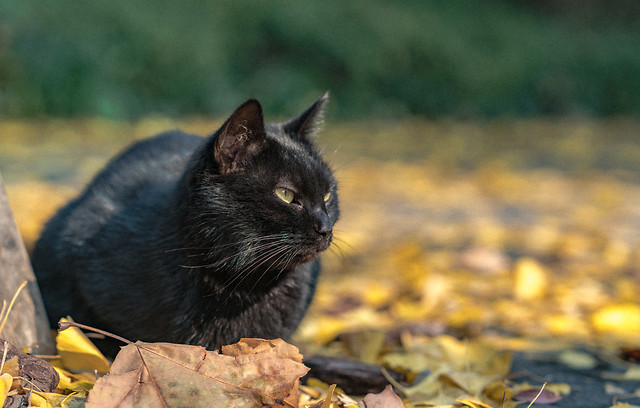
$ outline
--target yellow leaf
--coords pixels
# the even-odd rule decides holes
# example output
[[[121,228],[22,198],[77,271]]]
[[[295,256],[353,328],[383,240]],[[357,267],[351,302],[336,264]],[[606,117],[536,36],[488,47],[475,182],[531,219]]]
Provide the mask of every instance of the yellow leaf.
[[[76,392],[83,392],[92,389],[95,382],[95,377],[90,379],[83,376],[82,375],[78,376],[74,375],[63,369],[56,367],[54,367],[58,374],[60,379],[57,388],[66,392],[67,394],[69,391]]]
[[[6,373],[0,375],[0,406],[3,406],[7,395],[10,390],[13,383],[13,378],[10,374]]]
[[[410,374],[417,375],[434,366],[434,363],[430,357],[426,353],[407,351],[403,352],[394,352],[385,354],[382,358],[382,362],[387,366],[390,367],[396,371],[402,371],[406,375]]]
[[[385,341],[386,333],[381,330],[363,330],[343,334],[343,340],[349,348],[353,354],[359,361],[370,364],[375,364],[377,360]]]
[[[550,332],[551,334],[560,335],[573,335],[576,337],[588,338],[590,331],[590,327],[580,317],[576,316],[562,315],[559,314],[555,315],[548,315],[543,322]]]
[[[58,333],[56,340],[57,348],[61,358],[63,366],[71,370],[81,370],[97,371],[101,373],[108,373],[110,368],[108,361],[91,341],[82,332],[78,327],[70,327]],[[70,319],[61,318],[61,322],[68,322]]]
[[[19,365],[18,356],[13,356],[13,357],[9,359],[4,362],[4,365],[2,365],[1,373],[10,375],[13,377],[20,377],[21,373]]]
[[[608,332],[622,335],[631,333],[640,334],[640,305],[629,303],[605,306],[597,311],[592,315],[592,324],[597,331],[604,332]]]
[[[525,257],[519,260],[515,267],[515,284],[514,291],[517,299],[525,300],[529,300],[541,298],[545,293],[548,282],[548,274],[545,268],[536,261],[534,259]]]
[[[31,396],[31,400],[30,407],[45,408],[50,408],[53,406],[47,400],[47,399],[37,393],[33,393]]]
[[[492,407],[488,405],[478,401],[474,401],[466,399],[458,399],[460,400],[456,400],[456,402],[472,408],[492,408]]]
[[[547,390],[551,391],[557,395],[561,396],[565,396],[570,394],[571,392],[571,388],[570,384],[566,383],[554,383],[552,384],[548,384],[546,387]]]
[[[83,406],[83,402],[87,399],[83,397],[74,394],[67,395],[55,393],[33,392],[31,397],[32,401],[31,407],[51,408],[56,407]]]
[[[335,384],[330,385],[330,386],[324,401],[321,407],[322,408],[331,408],[333,395],[334,392],[336,387],[336,384]]]
[[[428,314],[428,310],[425,309],[420,302],[401,299],[393,303],[393,309],[394,315],[400,320],[417,321],[424,320]]]

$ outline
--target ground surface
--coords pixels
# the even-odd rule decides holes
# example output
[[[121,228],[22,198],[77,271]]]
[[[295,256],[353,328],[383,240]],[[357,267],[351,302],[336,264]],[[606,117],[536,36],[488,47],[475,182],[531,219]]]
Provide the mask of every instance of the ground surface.
[[[553,406],[611,406],[617,396],[640,405],[640,399],[628,397],[640,388],[638,380],[605,379],[602,373],[628,370],[623,362],[598,358],[586,368],[578,369],[553,359],[530,356],[532,350],[568,350],[587,346],[591,353],[619,354],[621,347],[640,348],[640,183],[640,123],[628,120],[608,121],[531,120],[482,123],[429,122],[329,124],[319,140],[340,181],[340,194],[343,216],[336,229],[336,245],[326,258],[325,270],[315,303],[295,339],[312,351],[325,350],[339,355],[354,354],[345,348],[340,333],[377,329],[392,331],[404,326],[433,336],[444,333],[474,339],[489,339],[496,348],[518,350],[511,371],[534,373],[524,380],[540,385],[544,380],[571,384],[571,392]],[[82,121],[0,122],[0,168],[19,226],[29,246],[43,223],[54,209],[82,188],[109,157],[134,139],[177,127],[205,135],[219,124],[195,119],[177,122],[157,119],[130,124],[92,120]],[[387,351],[379,348],[374,358],[383,358]]]

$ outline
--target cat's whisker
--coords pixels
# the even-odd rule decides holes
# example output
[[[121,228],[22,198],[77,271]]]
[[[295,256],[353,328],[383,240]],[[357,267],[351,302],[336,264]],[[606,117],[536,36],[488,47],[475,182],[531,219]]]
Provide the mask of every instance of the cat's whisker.
[[[236,284],[227,297],[220,305],[222,306],[228,301],[231,296],[231,294],[235,293],[238,288],[247,277],[260,266],[275,256],[277,256],[288,249],[285,247],[281,247],[274,250],[267,251],[268,255],[266,254],[255,263],[251,270],[245,271],[235,276],[229,283],[224,285],[222,289],[217,293],[220,293],[223,289],[227,289],[237,278],[242,277]],[[247,292],[247,296],[251,293],[257,284],[264,274],[268,272],[273,263],[272,263],[255,282],[253,287]]]
[[[286,246],[282,248],[282,249],[275,259],[271,263],[256,280],[254,284],[250,289],[248,293],[249,295],[253,291],[261,279],[270,272],[271,268],[275,265],[280,263],[281,259],[287,257],[290,249],[292,248]],[[277,276],[281,276],[280,275],[285,268],[281,268]],[[257,265],[253,270],[257,267],[261,265]],[[271,283],[273,279],[267,283]],[[263,263],[265,262],[261,262],[261,264]]]
[[[223,266],[228,263],[228,261],[234,260],[237,262],[230,262],[233,264],[244,264],[243,259],[249,257],[247,256],[253,255],[256,250],[268,249],[277,246],[286,241],[286,240],[281,238],[279,240],[271,242],[267,242],[259,245],[251,246],[247,246],[236,253],[231,254],[226,257],[219,259],[212,263],[192,266],[182,266],[189,269],[204,268],[212,268],[216,266]],[[254,241],[260,241],[258,238]],[[235,243],[229,245],[236,245]],[[250,241],[244,241],[247,242],[252,242]]]
[[[238,279],[241,278],[236,287],[244,281],[248,275],[265,262],[269,259],[276,255],[283,250],[282,247],[277,247],[273,248],[269,248],[265,251],[248,266],[242,270],[242,272],[234,276],[229,280],[223,283],[223,287],[217,291],[218,293],[229,287],[233,283]],[[251,267],[251,269],[247,269]]]
[[[190,247],[174,248],[163,251],[166,253],[182,251],[195,250],[209,250],[213,247],[214,248],[225,248],[234,246],[244,244],[255,242],[266,241],[271,239],[275,239],[282,238],[282,234],[272,234],[268,235],[253,237],[249,237],[245,239],[228,243],[204,247]]]

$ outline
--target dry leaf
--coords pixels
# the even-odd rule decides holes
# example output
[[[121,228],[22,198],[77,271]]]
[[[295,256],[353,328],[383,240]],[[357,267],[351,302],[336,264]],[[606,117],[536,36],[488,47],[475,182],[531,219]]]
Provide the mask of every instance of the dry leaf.
[[[108,362],[104,356],[79,328],[72,326],[64,330],[59,331],[56,337],[56,345],[64,367],[71,370],[80,370],[97,371],[101,373],[108,373],[110,368]],[[67,322],[72,321],[71,318],[62,318],[59,322]]]
[[[532,388],[530,389],[521,391],[513,395],[513,399],[517,401],[521,401],[530,402],[535,400],[535,403],[542,404],[550,404],[557,401],[561,400],[563,397],[550,390],[544,389],[542,391],[539,389]]]
[[[147,343],[139,342],[125,346],[117,356],[112,366],[111,374],[98,380],[87,401],[86,408],[121,407],[171,407],[178,406],[201,407],[252,407],[279,406],[288,397],[297,382],[308,370],[301,362],[302,357],[296,348],[279,339],[271,340],[243,339],[238,344],[222,348],[224,354],[206,350],[202,347],[161,343]]]
[[[391,386],[389,385],[381,392],[377,394],[367,394],[364,398],[359,404],[360,407],[367,408],[404,408],[404,405],[402,401],[394,392]]]
[[[640,381],[640,367],[636,365],[632,365],[623,373],[604,372],[601,374],[602,378],[621,381]]]
[[[335,384],[331,384],[327,392],[326,396],[320,408],[331,408],[333,396],[336,386]]]
[[[592,369],[597,366],[598,362],[596,358],[590,354],[581,351],[571,350],[565,350],[560,353],[559,358],[558,358],[560,362],[569,367],[574,369],[583,370]]]

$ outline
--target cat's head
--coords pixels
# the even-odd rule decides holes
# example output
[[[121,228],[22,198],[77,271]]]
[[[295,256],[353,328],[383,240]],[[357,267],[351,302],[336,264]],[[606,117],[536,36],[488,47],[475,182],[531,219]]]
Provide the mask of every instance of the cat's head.
[[[276,278],[269,273],[278,274],[293,266],[313,260],[332,243],[333,227],[339,216],[337,186],[333,173],[313,144],[314,133],[329,95],[325,95],[300,115],[286,122],[268,125],[264,124],[261,105],[257,100],[251,99],[242,104],[210,138],[198,155],[196,165],[191,169],[192,214],[197,220],[196,234],[206,241],[210,249],[208,262],[214,267],[229,267],[246,275],[243,279],[249,282],[259,278],[267,282]]]

